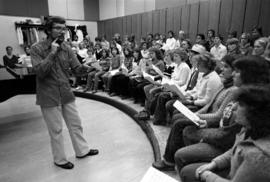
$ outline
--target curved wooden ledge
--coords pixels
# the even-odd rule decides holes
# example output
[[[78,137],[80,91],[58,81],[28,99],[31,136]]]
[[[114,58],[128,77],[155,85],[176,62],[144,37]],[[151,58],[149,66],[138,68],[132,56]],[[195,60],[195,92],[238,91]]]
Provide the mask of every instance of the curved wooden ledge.
[[[149,123],[139,120],[133,116],[138,112],[131,107],[114,99],[109,98],[109,97],[97,95],[89,93],[85,93],[76,91],[74,91],[75,96],[94,100],[102,102],[108,104],[117,108],[125,113],[133,119],[141,128],[146,135],[151,144],[153,150],[155,162],[161,159],[161,155],[159,146],[158,141],[151,126],[150,127]]]

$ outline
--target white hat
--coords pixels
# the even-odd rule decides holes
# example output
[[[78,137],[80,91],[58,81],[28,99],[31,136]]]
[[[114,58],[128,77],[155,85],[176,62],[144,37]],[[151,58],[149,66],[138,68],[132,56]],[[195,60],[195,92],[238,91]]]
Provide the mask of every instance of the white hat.
[[[191,49],[191,51],[197,52],[197,53],[201,54],[205,52],[206,52],[206,51],[205,47],[199,44],[194,44]]]

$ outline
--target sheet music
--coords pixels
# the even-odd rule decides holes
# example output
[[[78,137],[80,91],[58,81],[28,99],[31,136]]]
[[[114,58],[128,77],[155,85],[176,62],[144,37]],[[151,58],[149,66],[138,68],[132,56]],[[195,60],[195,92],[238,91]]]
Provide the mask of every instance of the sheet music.
[[[99,62],[96,61],[96,62],[91,63],[90,65],[98,70],[101,70],[102,69],[100,65],[99,66]]]
[[[145,78],[150,78],[153,82],[155,77],[149,74],[144,71],[142,72],[143,74],[144,79]]]
[[[162,84],[167,84],[172,85],[175,83],[173,81],[165,77],[163,77],[162,80],[161,84],[164,85]]]
[[[172,80],[165,77],[163,77],[161,84],[163,85],[167,84],[170,90],[178,94],[179,96],[182,100],[185,99],[184,89],[182,88],[173,81]]]
[[[113,76],[120,71],[117,69],[114,70],[112,70],[111,69],[110,74]]]
[[[140,182],[178,182],[178,181],[167,175],[152,167],[150,167]]]
[[[162,71],[157,67],[154,65],[152,65],[152,67],[156,72],[158,74],[163,77],[164,75]]]
[[[201,119],[195,114],[187,108],[187,107],[177,100],[173,105],[175,108],[183,114],[195,124],[198,126],[199,126],[199,123],[195,122]]]

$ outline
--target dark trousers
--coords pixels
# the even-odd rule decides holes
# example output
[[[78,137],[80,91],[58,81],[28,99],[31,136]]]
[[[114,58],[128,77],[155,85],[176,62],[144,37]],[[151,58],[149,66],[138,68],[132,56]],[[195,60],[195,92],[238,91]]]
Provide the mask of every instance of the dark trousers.
[[[135,88],[134,93],[135,91],[134,96],[136,101],[137,100],[141,102],[142,103],[146,102],[145,101],[146,95],[145,97],[144,87],[149,84],[151,84],[149,81],[144,79],[144,80],[141,81],[143,82],[138,83]]]
[[[171,163],[175,163],[174,156],[177,150],[185,146],[185,144],[183,138],[183,131],[185,127],[190,125],[194,125],[191,121],[184,116],[175,123],[174,124],[168,137],[164,156],[163,156],[166,161]]]
[[[112,77],[111,81],[111,85],[110,92],[113,92],[119,95],[127,96],[131,95],[129,93],[129,77],[123,74],[118,74],[120,75],[116,75]]]
[[[171,93],[169,92],[161,92],[157,98],[157,100],[154,114],[154,118],[155,122],[161,124],[165,124],[166,122],[166,118],[167,114],[166,110],[166,106],[167,100],[168,102],[171,98]]]
[[[197,144],[190,145],[182,148],[178,150],[177,151],[175,154],[175,161],[177,169],[179,173],[179,175],[181,171],[184,166],[194,163],[203,162],[209,162],[214,158],[222,154],[224,151],[212,145],[205,143],[195,143]]]

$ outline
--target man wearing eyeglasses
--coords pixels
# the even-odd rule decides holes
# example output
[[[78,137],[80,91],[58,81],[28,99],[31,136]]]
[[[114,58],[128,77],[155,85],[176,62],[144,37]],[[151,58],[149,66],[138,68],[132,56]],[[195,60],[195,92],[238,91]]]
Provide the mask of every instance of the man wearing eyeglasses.
[[[35,44],[31,47],[31,58],[34,72],[36,73],[37,90],[37,99],[36,103],[41,107],[42,114],[47,126],[51,141],[52,152],[55,165],[64,169],[72,169],[75,165],[68,161],[64,150],[64,142],[62,132],[62,120],[64,119],[70,134],[73,147],[77,158],[82,158],[98,154],[98,149],[90,149],[83,135],[83,130],[75,103],[75,99],[69,83],[69,74],[71,70],[74,74],[81,75],[86,74],[92,68],[80,64],[72,50],[64,40],[64,36],[66,31],[65,19],[61,17],[49,17],[45,24],[45,32],[47,35],[47,39]]]

